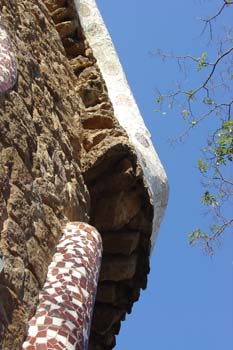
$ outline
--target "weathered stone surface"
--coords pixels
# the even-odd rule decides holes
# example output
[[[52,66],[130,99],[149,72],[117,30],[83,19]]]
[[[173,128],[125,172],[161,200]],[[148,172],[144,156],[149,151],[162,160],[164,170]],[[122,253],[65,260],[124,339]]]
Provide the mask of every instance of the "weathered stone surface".
[[[140,288],[135,288],[135,286],[133,285],[129,286],[127,282],[129,281],[127,280],[124,281],[117,282],[109,281],[104,281],[99,283],[97,293],[96,300],[101,303],[110,304],[123,310],[129,311],[130,313],[133,302],[137,301],[139,297],[140,293]]]
[[[118,321],[117,322],[113,324],[113,326],[109,329],[107,333],[101,335],[92,331],[90,339],[89,350],[98,350],[109,348],[111,349],[112,348],[116,345],[116,339],[115,335],[118,334],[119,334],[121,323],[122,322]]]
[[[135,175],[135,169],[132,163],[129,159],[125,158],[119,161],[115,166],[114,172],[110,173],[108,171],[100,177],[95,182],[93,186],[89,186],[89,189],[92,196],[98,198],[104,194],[116,193],[122,190],[126,190],[132,187],[132,188],[136,185],[137,179]]]
[[[115,334],[119,333],[120,323],[124,318],[126,312],[131,312],[133,302],[139,298],[140,288],[145,288],[149,269],[150,236],[152,231],[153,209],[149,194],[137,156],[127,134],[116,119],[113,107],[108,95],[108,91],[93,53],[80,25],[72,0],[16,0],[10,1],[2,0],[0,6],[17,55],[19,75],[15,89],[0,101],[0,248],[4,253],[6,264],[0,278],[4,291],[11,303],[5,302],[2,308],[0,299],[0,313],[6,309],[10,319],[0,326],[0,348],[7,350],[19,350],[25,333],[25,325],[34,312],[39,290],[45,278],[47,266],[54,252],[61,233],[61,223],[67,220],[89,220],[101,230],[105,247],[101,278],[97,298],[90,343],[90,350],[111,350],[115,345]],[[127,106],[130,101],[121,96],[117,103]],[[108,64],[109,74],[118,74],[113,66]],[[147,145],[140,133],[137,139]],[[90,9],[82,9],[82,13],[88,15]],[[12,329],[16,337],[12,337]]]
[[[92,64],[88,58],[81,55],[77,56],[79,57],[76,57],[72,60],[70,60],[70,63],[73,69],[75,74],[78,75],[86,68],[91,66]]]
[[[40,288],[38,280],[36,278],[33,273],[29,269],[25,268],[24,271],[23,285],[24,287],[22,291],[23,297],[23,302],[26,306],[27,316],[27,320],[31,318],[38,303],[38,289]]]
[[[28,262],[31,269],[37,279],[41,287],[41,289],[45,281],[47,274],[47,268],[48,264],[51,259],[51,257],[47,256],[40,247],[40,246],[37,241],[34,237],[33,237],[28,240],[26,244],[28,253]]]
[[[111,281],[112,282],[107,282],[99,283],[97,291],[96,300],[102,303],[107,303],[114,304],[115,300],[116,302],[117,294],[117,284]]]
[[[57,9],[51,13],[52,18],[55,24],[60,22],[62,21],[66,21],[67,17],[68,19],[70,15],[69,10],[70,9],[66,7],[62,7]]]
[[[26,331],[26,325],[27,315],[25,310],[22,306],[17,297],[11,290],[11,289],[3,285],[0,285],[0,331],[1,349],[8,350],[12,349],[16,350],[17,349],[21,349],[21,339],[23,338]],[[6,327],[10,329],[10,332],[5,332]]]
[[[115,323],[122,319],[123,319],[125,314],[123,310],[117,309],[105,304],[96,303],[95,306],[95,310],[93,318],[92,325],[93,331],[97,332],[97,333],[102,335],[107,333]]]
[[[138,163],[138,159],[125,132],[120,126],[115,117],[113,108],[109,98],[107,89],[88,43],[81,29],[68,37],[61,39],[73,70],[78,79],[75,85],[81,100],[80,114],[83,127],[83,134],[82,141],[83,145],[81,161],[83,174],[91,196],[91,223],[97,227],[103,235],[103,239],[110,230],[117,234],[130,231],[138,232],[134,238],[120,235],[118,240],[112,239],[114,243],[110,244],[111,238],[106,243],[106,251],[104,251],[104,264],[103,270],[107,281],[102,282],[98,292],[97,299],[103,303],[112,305],[112,312],[116,312],[119,308],[125,312],[131,312],[133,301],[137,300],[140,292],[140,288],[145,286],[146,280],[145,275],[148,271],[148,266],[143,261],[148,257],[140,252],[145,249],[142,243],[142,237],[150,237],[152,226],[153,211],[149,196],[147,187],[144,182],[141,168]],[[103,336],[101,329],[92,327],[90,349],[112,349],[115,343],[115,335],[119,332],[120,320],[114,319],[113,324]],[[102,314],[94,311],[95,323],[102,320]],[[113,270],[109,269],[105,261],[113,261]],[[113,280],[121,280],[130,281],[130,285],[119,282],[113,282]],[[150,243],[147,239],[147,255],[149,255]],[[114,253],[115,259],[111,260],[114,255],[106,256],[107,251]],[[74,21],[73,15],[65,21]],[[128,261],[124,260],[123,254],[128,255]],[[137,256],[142,259],[139,265]],[[69,3],[68,7],[73,5]],[[140,227],[139,231],[136,226]]]
[[[96,204],[95,208],[92,214],[92,219],[93,225],[97,227],[101,231],[116,230],[120,229],[130,222],[131,219],[139,212],[141,205],[141,201],[140,194],[135,191],[126,192],[122,191],[119,193],[110,197],[108,196],[99,199]]]
[[[1,0],[0,10],[12,42],[18,65],[18,81],[12,91],[0,97],[0,248],[4,256],[4,268],[0,275],[1,294],[0,299],[0,349],[20,350],[28,318],[33,314],[37,301],[39,290],[43,284],[47,273],[47,266],[56,248],[57,243],[61,235],[61,223],[68,219],[88,221],[89,207],[89,195],[84,183],[80,169],[82,130],[79,113],[81,101],[74,87],[76,78],[65,55],[60,39],[52,21],[42,1],[22,0],[7,1]],[[66,0],[47,1],[52,12],[65,5]]]
[[[97,129],[112,129],[114,124],[114,122],[112,118],[108,116],[108,113],[102,111],[101,113],[94,113],[94,115],[90,113],[86,113],[84,117],[82,119],[82,124],[85,130],[86,129],[90,129],[88,130]]]
[[[67,0],[44,0],[44,2],[46,5],[48,9],[51,13],[56,10],[60,8],[64,8],[62,7],[65,6],[67,2]]]
[[[125,158],[127,154],[129,154],[130,150],[129,146],[126,142],[126,138],[121,136],[116,137],[112,136],[108,136],[108,138],[104,140],[93,149],[88,152],[83,159],[82,165],[84,172],[84,177],[86,182],[90,186],[101,176],[110,169],[114,169],[116,164],[123,158]]]
[[[76,58],[76,57],[85,53],[85,46],[84,42],[81,41],[81,42],[74,38],[68,37],[70,38],[63,38],[62,41],[66,54],[69,59]]]
[[[67,21],[65,22],[56,24],[56,28],[59,33],[61,37],[61,38],[65,38],[74,33],[77,27],[75,22],[73,21]]]
[[[119,257],[114,256],[108,257],[107,256],[103,258],[101,268],[99,280],[102,281],[118,281],[130,279],[134,277],[136,271],[137,261],[137,254],[133,254],[129,257],[123,256],[117,256]]]
[[[94,331],[93,330],[93,334],[90,340],[89,349],[90,350],[102,349],[106,349],[106,347],[110,348],[114,348],[115,344],[116,346],[115,328],[113,328],[112,332],[110,328],[106,334],[100,336],[96,335],[94,335]],[[97,343],[104,344],[102,345],[96,346]]]
[[[129,232],[125,231],[127,232],[106,232],[102,233],[102,237],[104,250],[106,253],[113,254],[119,254],[130,255],[137,249],[139,242],[140,237],[140,233],[138,232],[132,232],[134,231]]]
[[[150,236],[151,224],[151,220],[153,216],[153,211],[149,208],[142,208],[137,214],[136,216],[132,218],[132,219],[126,226],[127,229],[132,230],[138,230],[141,232],[148,233]]]

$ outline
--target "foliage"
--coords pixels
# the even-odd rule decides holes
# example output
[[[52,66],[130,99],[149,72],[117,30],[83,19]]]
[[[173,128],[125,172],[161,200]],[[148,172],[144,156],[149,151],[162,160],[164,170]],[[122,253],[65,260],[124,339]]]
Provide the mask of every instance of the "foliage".
[[[232,116],[233,94],[233,27],[221,29],[222,36],[217,40],[215,36],[215,31],[217,24],[217,20],[222,17],[225,11],[231,11],[233,8],[233,1],[227,0],[220,0],[220,5],[216,12],[211,16],[202,20],[204,27],[202,33],[214,47],[215,57],[212,61],[207,50],[203,52],[197,57],[190,55],[185,55],[179,56],[162,52],[157,50],[156,55],[164,60],[169,59],[175,59],[180,67],[181,71],[187,75],[187,64],[190,64],[189,73],[194,74],[198,81],[197,85],[189,88],[185,88],[185,82],[181,83],[176,83],[177,88],[170,93],[166,94],[159,92],[156,101],[158,106],[156,110],[166,114],[163,110],[164,104],[171,108],[178,108],[181,117],[184,121],[186,126],[184,132],[177,138],[182,141],[193,129],[202,124],[208,122],[210,127],[206,145],[202,150],[202,156],[198,161],[198,168],[202,177],[202,183],[204,188],[204,192],[201,199],[202,203],[213,216],[213,223],[207,233],[198,228],[189,233],[189,241],[191,245],[202,244],[205,250],[212,255],[214,252],[214,247],[224,233],[232,231],[233,225],[233,149],[233,120]]]

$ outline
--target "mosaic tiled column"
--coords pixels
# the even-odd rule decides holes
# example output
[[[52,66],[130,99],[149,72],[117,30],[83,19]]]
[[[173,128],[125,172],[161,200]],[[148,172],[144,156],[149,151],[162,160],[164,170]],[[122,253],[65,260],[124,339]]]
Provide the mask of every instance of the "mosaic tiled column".
[[[0,15],[0,94],[4,93],[13,87],[16,81],[17,75],[17,66],[11,43],[7,33],[2,23],[2,19]]]
[[[102,243],[100,235],[95,228],[85,223],[75,222],[67,224],[64,228],[64,233],[61,240],[57,246],[57,250],[49,267],[47,278],[45,285],[39,296],[39,304],[34,317],[30,320],[27,338],[23,345],[23,350],[53,350],[57,349],[78,350],[86,350],[88,346],[89,333],[97,285],[102,253]]]

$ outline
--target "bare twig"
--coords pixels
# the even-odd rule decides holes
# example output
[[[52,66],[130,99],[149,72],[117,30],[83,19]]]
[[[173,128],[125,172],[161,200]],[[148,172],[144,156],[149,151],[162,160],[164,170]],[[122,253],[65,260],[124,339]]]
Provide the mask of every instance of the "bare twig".
[[[212,32],[212,23],[216,18],[220,16],[224,9],[228,6],[233,5],[233,1],[229,1],[225,0],[224,1],[222,5],[215,14],[208,18],[204,19],[202,18],[201,20],[205,23],[201,34],[204,34],[205,31],[208,25],[209,28],[210,34],[210,37],[211,41],[213,37]]]

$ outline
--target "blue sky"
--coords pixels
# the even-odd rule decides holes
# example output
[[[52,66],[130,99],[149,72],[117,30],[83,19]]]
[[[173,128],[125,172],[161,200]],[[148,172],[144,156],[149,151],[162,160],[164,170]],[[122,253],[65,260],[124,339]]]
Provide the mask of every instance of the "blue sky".
[[[186,233],[197,227],[208,224],[210,219],[204,215],[200,205],[200,196],[202,192],[197,166],[197,160],[200,156],[199,150],[206,137],[206,126],[192,134],[185,143],[171,147],[167,140],[178,135],[182,128],[182,123],[174,111],[164,118],[154,112],[156,87],[162,90],[170,89],[172,81],[176,79],[177,71],[172,62],[164,64],[148,53],[159,48],[177,53],[190,53],[198,55],[205,50],[205,45],[200,37],[200,27],[196,18],[208,12],[214,1],[188,0],[165,1],[145,0],[144,2],[136,0],[98,0],[97,2],[113,39],[132,90],[145,121],[152,135],[153,142],[168,175],[170,188],[170,198],[167,210],[151,260],[151,271],[147,290],[141,293],[140,301],[134,305],[133,311],[122,324],[120,335],[117,338],[116,350],[140,350],[144,349],[175,350],[233,350],[233,253],[232,236],[225,237],[223,244],[216,252],[213,258],[207,257],[199,248],[190,248]],[[220,0],[215,2],[221,4]]]

